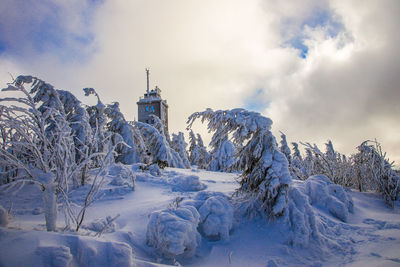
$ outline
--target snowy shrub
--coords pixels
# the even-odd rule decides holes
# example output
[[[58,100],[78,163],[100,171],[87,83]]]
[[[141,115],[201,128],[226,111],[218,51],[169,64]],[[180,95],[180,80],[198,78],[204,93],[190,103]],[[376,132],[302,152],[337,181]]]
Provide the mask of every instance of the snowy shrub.
[[[6,227],[8,224],[8,214],[6,210],[0,205],[0,227]]]
[[[333,184],[326,176],[322,175],[316,175],[308,178],[305,183],[308,196],[309,195],[312,205],[316,205],[327,209],[327,211],[337,218],[343,221],[343,222],[347,222],[349,214],[353,212],[353,202],[350,195],[345,192],[343,188],[339,185]]]
[[[308,143],[302,144],[306,146],[306,150],[307,154],[305,167],[307,168],[307,173],[310,175],[317,175],[321,174],[327,176],[333,183],[348,187],[352,186],[352,165],[350,161],[344,156],[334,150],[332,142],[329,140],[326,144],[326,153],[321,152],[319,148],[316,145],[312,145]]]
[[[175,259],[176,256],[186,257],[190,257],[194,256],[196,248],[200,245],[201,240],[200,235],[197,231],[200,216],[197,210],[191,206],[186,206],[182,207],[179,207],[175,209],[171,209],[153,212],[150,216],[149,224],[148,224],[146,236],[147,244],[155,248],[160,256],[170,259]]]
[[[272,123],[270,119],[262,116],[258,113],[247,111],[243,109],[224,110],[214,111],[208,108],[206,111],[194,113],[188,118],[189,129],[194,121],[199,118],[203,121],[208,120],[208,129],[214,132],[214,139],[222,139],[231,132],[235,143],[243,146],[236,156],[238,161],[239,168],[243,170],[241,177],[240,186],[237,193],[243,196],[243,200],[254,203],[259,202],[258,207],[268,216],[273,217],[277,217],[283,214],[288,205],[287,200],[287,196],[289,185],[292,181],[288,166],[288,162],[286,158],[279,150],[275,139],[270,130]]]
[[[167,182],[171,184],[174,191],[180,191],[184,192],[195,191],[199,191],[205,189],[206,187],[207,186],[202,183],[201,184],[199,177],[194,175],[180,175],[169,178]]]
[[[376,141],[372,142],[370,141],[366,141],[356,148],[360,151],[354,156],[356,178],[360,192],[366,189],[375,189],[383,195],[385,201],[390,207],[394,207],[395,201],[399,198],[400,188],[400,177],[393,169],[393,163],[390,163],[386,157],[386,153],[383,152],[380,144]]]
[[[226,197],[216,196],[212,196],[205,200],[205,202],[199,207],[200,221],[199,228],[201,233],[206,237],[210,239],[217,240],[221,239],[224,240],[229,240],[229,233],[232,228],[233,224],[233,208],[232,206]]]
[[[116,226],[115,222],[113,221],[116,219],[110,216],[108,216],[104,219],[98,219],[90,223],[89,223],[82,227],[84,228],[98,233],[110,233],[115,232]]]

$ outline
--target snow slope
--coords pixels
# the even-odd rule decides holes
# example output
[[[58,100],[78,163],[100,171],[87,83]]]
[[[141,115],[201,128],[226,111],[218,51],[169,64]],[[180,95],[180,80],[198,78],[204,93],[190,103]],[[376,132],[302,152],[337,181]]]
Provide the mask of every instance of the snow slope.
[[[357,266],[400,266],[400,202],[394,210],[387,207],[380,196],[370,193],[346,192],[352,197],[353,211],[346,214],[346,222],[333,215],[325,200],[321,202],[310,202],[311,208],[317,219],[325,228],[322,242],[307,247],[289,244],[288,227],[278,221],[267,221],[262,218],[246,219],[235,214],[228,238],[225,236],[228,230],[224,229],[224,238],[216,239],[202,237],[193,257],[170,259],[162,258],[155,248],[147,245],[146,234],[151,212],[169,209],[196,200],[197,192],[219,192],[229,197],[238,186],[236,180],[239,175],[193,169],[181,169],[167,168],[158,176],[133,168],[136,175],[136,183],[134,191],[122,183],[113,183],[114,177],[108,177],[109,182],[102,191],[102,197],[89,208],[84,224],[79,234],[61,231],[64,224],[61,214],[58,219],[58,232],[54,233],[45,232],[44,217],[41,207],[41,195],[37,188],[27,183],[22,189],[14,188],[0,187],[0,204],[7,210],[11,210],[8,227],[0,227],[0,266],[161,266],[165,264],[172,264],[176,261],[185,266]],[[99,229],[108,216],[115,219],[107,230],[99,234]],[[206,218],[212,210],[212,200],[199,214]],[[71,195],[79,202],[79,191]],[[303,182],[298,182],[297,188],[306,188]]]

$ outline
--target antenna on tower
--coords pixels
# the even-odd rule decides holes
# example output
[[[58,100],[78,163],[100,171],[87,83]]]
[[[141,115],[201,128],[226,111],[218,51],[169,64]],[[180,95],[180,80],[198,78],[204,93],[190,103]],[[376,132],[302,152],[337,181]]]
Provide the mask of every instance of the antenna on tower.
[[[149,97],[149,68],[144,69],[146,70],[147,82],[147,97]]]

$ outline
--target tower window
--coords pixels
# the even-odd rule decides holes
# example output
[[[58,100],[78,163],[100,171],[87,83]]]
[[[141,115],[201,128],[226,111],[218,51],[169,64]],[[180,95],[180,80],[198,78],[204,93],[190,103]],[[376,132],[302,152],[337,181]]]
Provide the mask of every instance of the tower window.
[[[149,106],[146,106],[145,109],[146,112],[149,112]]]
[[[154,106],[151,106],[151,111],[154,112],[155,111]]]

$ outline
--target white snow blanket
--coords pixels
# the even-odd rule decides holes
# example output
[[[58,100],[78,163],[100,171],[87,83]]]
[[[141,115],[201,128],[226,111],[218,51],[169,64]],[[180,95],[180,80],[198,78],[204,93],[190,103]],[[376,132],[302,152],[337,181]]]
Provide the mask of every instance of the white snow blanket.
[[[194,254],[196,249],[200,244],[200,235],[197,231],[200,215],[194,207],[190,206],[184,206],[173,209],[169,209],[153,212],[150,216],[149,224],[148,224],[146,236],[147,244],[155,248],[160,256],[167,258],[173,259],[177,256],[188,257],[192,257]]]
[[[329,178],[323,175],[316,175],[308,178],[305,182],[306,189],[311,201],[311,204],[317,206],[324,208],[331,214],[342,221],[347,222],[349,214],[353,212],[353,202],[351,196],[347,194],[342,186],[332,183]]]
[[[125,243],[108,241],[101,241],[98,239],[76,235],[72,235],[37,231],[9,230],[10,229],[0,228],[0,247],[4,249],[0,249],[0,266],[17,266],[46,267],[55,266],[59,267],[80,266],[114,266],[129,267],[134,266],[133,254],[130,246]],[[14,253],[17,253],[17,258]]]
[[[228,198],[222,193],[202,191],[196,194],[196,195],[193,199],[189,199],[182,202],[182,205],[189,205],[194,206],[198,210],[200,215],[199,232],[205,237],[210,240],[216,241],[221,239],[226,241],[229,240],[229,233],[233,226],[233,207]]]

